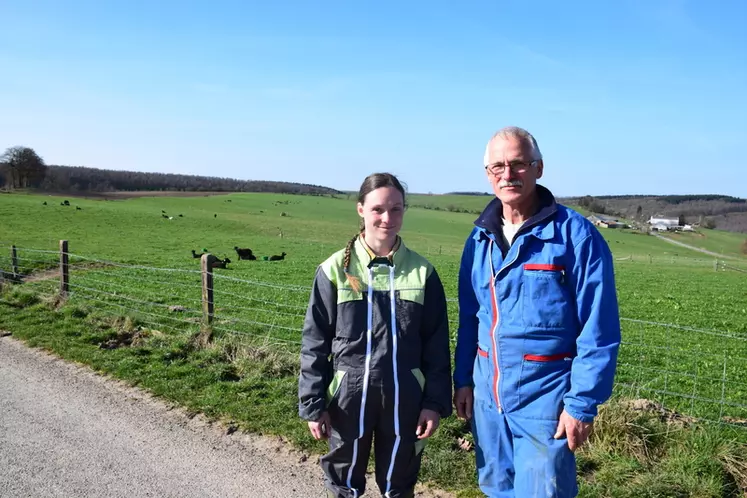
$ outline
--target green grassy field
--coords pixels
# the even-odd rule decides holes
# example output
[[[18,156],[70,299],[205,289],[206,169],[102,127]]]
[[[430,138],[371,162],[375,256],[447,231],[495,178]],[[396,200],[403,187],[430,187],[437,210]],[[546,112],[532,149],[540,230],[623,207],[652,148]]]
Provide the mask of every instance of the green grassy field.
[[[747,255],[742,252],[742,245],[747,238],[747,234],[734,233],[716,230],[701,229],[697,232],[670,232],[662,233],[662,235],[671,239],[685,243],[689,245],[710,251],[719,254],[736,258],[747,264]]]
[[[231,420],[248,430],[281,435],[308,450],[322,451],[295,416],[295,353],[309,289],[316,266],[355,234],[358,222],[353,199],[267,194],[234,194],[221,196],[140,198],[116,201],[71,199],[71,207],[60,206],[63,197],[5,194],[0,195],[0,268],[9,270],[10,244],[16,244],[21,273],[55,269],[59,239],[69,240],[72,296],[57,312],[49,304],[58,284],[53,275],[6,290],[0,324],[26,340],[118,376],[212,416]],[[616,259],[616,276],[623,326],[617,390],[618,396],[649,398],[683,415],[736,423],[747,418],[747,275],[734,271],[714,271],[713,258],[637,232],[601,229]],[[476,215],[415,207],[426,201],[483,208],[489,197],[412,196],[402,235],[407,245],[429,258],[439,271],[449,298],[455,299],[459,255]],[[657,479],[680,481],[684,478],[661,463],[628,455],[611,463],[601,457],[598,445],[584,454],[589,466],[581,496],[733,496],[708,492],[718,486],[717,470],[705,472],[713,487],[697,480],[681,494],[635,494]],[[472,455],[455,449],[455,440],[467,434],[463,423],[449,418],[427,450],[424,478],[450,489],[474,490]],[[215,341],[208,347],[198,347],[190,338],[200,330],[201,298],[199,263],[189,252],[205,249],[233,261],[226,270],[215,270]],[[705,424],[713,440],[747,440],[745,429]],[[287,253],[285,261],[239,261],[232,247],[251,247],[258,256]],[[629,482],[610,487],[599,479],[614,466],[628,463]],[[680,443],[693,435],[679,434],[660,442],[659,449]],[[728,241],[731,236],[708,230],[706,239]],[[456,301],[449,301],[451,321],[458,319]],[[655,433],[669,426],[648,424]]]

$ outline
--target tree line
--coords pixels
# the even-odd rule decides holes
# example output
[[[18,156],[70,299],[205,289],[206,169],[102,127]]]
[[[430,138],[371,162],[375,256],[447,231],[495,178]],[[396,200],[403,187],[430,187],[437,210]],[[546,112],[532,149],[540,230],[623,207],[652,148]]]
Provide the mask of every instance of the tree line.
[[[0,184],[10,189],[31,188],[54,192],[102,192],[125,191],[188,191],[211,192],[264,192],[321,195],[336,195],[342,192],[323,186],[288,182],[241,180],[229,178],[160,173],[109,170],[94,168],[73,166],[46,165],[43,159],[30,147],[17,146],[8,148],[0,158]]]

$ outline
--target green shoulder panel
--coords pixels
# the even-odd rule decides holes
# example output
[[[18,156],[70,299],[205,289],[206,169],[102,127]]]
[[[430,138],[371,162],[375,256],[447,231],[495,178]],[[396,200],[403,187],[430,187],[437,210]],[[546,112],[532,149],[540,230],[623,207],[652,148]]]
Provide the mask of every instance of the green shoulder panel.
[[[419,304],[424,304],[426,282],[432,273],[434,268],[427,259],[415,252],[406,248],[404,245],[395,254],[394,260],[397,276],[396,283],[396,287],[399,292],[400,299],[415,302]]]
[[[338,304],[351,301],[363,300],[369,284],[369,277],[368,264],[371,258],[361,243],[357,241],[351,254],[349,271],[354,276],[358,278],[361,284],[360,291],[356,292],[350,285],[343,270],[344,249],[333,254],[321,265],[325,274],[337,289],[337,300]],[[433,271],[433,266],[424,258],[401,243],[400,247],[394,255],[393,260],[395,267],[395,289],[398,293],[400,299],[423,304],[426,281]],[[390,288],[389,275],[389,267],[384,266],[373,269],[371,283],[375,291],[383,291],[388,292]]]

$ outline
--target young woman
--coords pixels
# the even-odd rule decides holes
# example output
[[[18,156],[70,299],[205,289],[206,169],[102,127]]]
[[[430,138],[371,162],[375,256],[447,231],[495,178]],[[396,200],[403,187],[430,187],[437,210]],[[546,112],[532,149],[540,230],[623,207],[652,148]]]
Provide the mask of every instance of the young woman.
[[[367,176],[359,191],[357,209],[363,228],[345,247],[328,258],[317,269],[303,330],[299,387],[299,413],[316,439],[329,439],[330,452],[321,459],[328,495],[332,497],[358,497],[365,492],[365,474],[374,435],[374,449],[376,481],[383,495],[389,498],[413,496],[426,439],[435,432],[441,418],[451,414],[451,392],[449,336],[445,295],[437,272],[426,259],[406,247],[399,236],[405,209],[405,191],[396,177],[386,172]]]

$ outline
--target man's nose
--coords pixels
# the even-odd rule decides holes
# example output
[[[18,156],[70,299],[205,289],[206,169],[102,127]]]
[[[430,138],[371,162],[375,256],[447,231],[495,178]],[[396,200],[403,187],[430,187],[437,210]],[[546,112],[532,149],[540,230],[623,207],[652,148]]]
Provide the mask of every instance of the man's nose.
[[[501,176],[501,178],[506,180],[510,180],[515,176],[515,172],[514,171],[510,166],[506,166]]]

